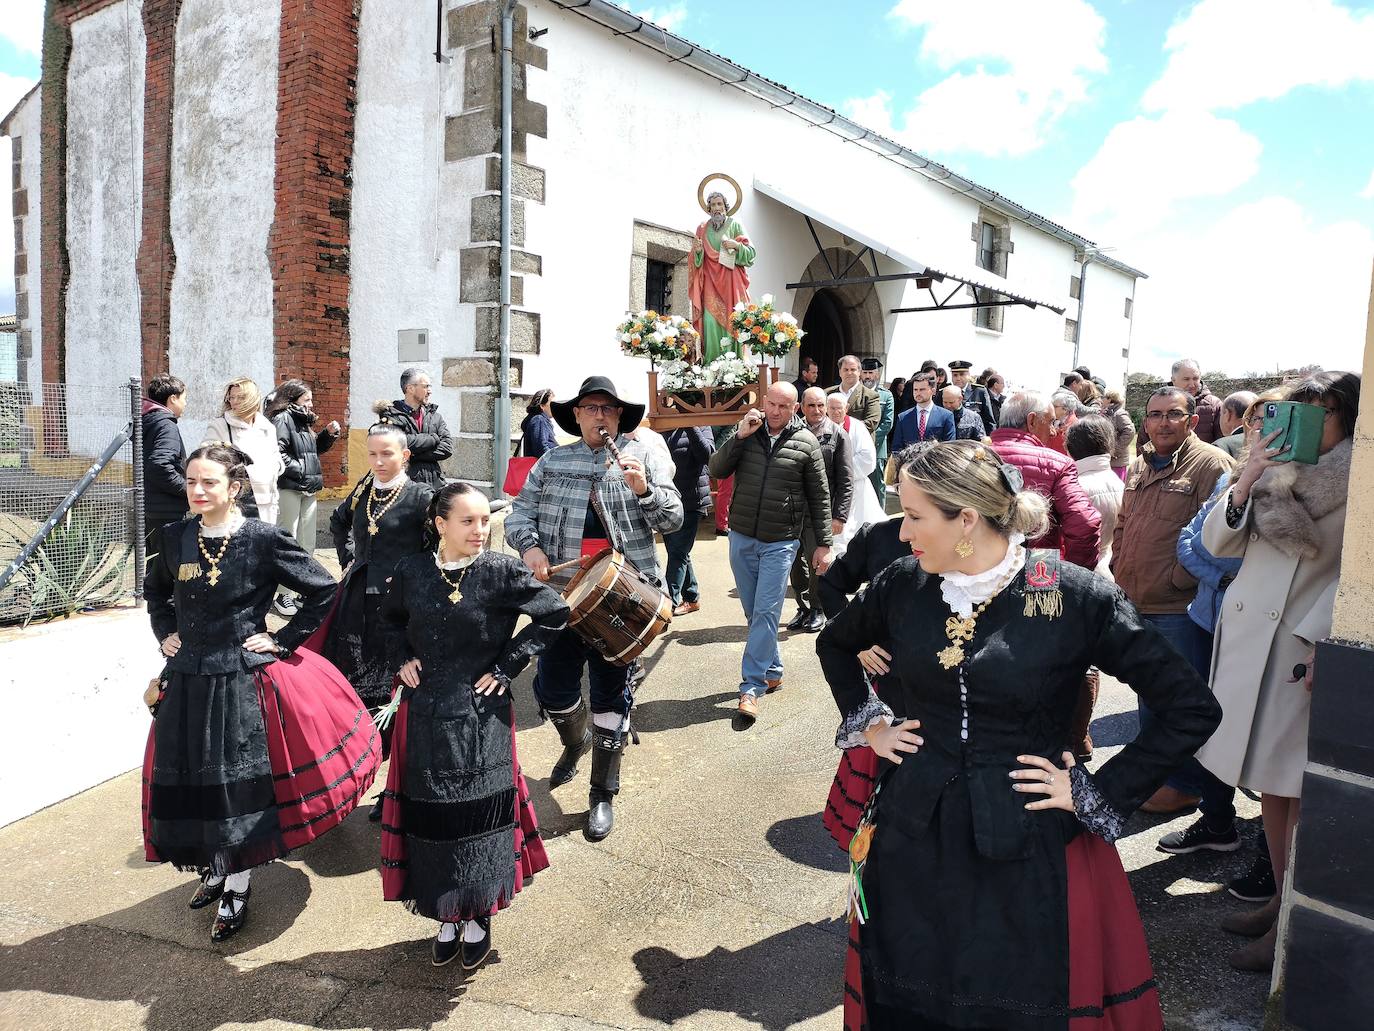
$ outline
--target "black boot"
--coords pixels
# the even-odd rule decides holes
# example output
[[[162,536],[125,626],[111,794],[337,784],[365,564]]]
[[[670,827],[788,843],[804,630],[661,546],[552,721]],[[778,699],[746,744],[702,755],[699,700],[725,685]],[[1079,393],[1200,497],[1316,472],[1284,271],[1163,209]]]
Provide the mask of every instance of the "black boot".
[[[626,741],[625,736],[600,727],[595,727],[589,800],[590,809],[588,815],[585,836],[589,841],[601,841],[611,833],[614,821],[612,802],[619,790],[619,772]]]
[[[592,746],[592,736],[588,726],[588,711],[585,701],[579,697],[576,707],[569,712],[558,714],[549,714],[549,718],[556,728],[564,747],[550,774],[549,787],[554,788],[569,782],[576,774],[578,761]]]

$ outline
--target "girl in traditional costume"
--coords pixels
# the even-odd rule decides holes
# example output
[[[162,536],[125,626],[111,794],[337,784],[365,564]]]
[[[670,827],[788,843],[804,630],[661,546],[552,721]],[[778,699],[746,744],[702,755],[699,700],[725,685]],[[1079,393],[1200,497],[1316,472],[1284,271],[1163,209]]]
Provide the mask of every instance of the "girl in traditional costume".
[[[516,755],[514,708],[507,694],[510,681],[553,641],[566,624],[569,609],[559,594],[539,582],[519,559],[483,550],[490,528],[490,508],[483,494],[467,483],[446,484],[434,494],[428,511],[438,550],[400,560],[383,602],[391,665],[403,684],[383,805],[382,870],[385,899],[404,901],[411,911],[440,922],[432,963],[443,966],[460,953],[464,970],[480,966],[491,949],[491,916],[508,905],[527,879],[549,865]],[[517,635],[513,631],[522,614],[531,620]]]
[[[393,692],[395,668],[389,665],[380,611],[383,594],[399,560],[425,550],[426,516],[433,489],[406,477],[406,464],[409,456],[404,433],[396,427],[379,424],[368,430],[367,446],[370,471],[331,515],[330,530],[341,567],[345,570],[332,615],[316,640],[323,638],[317,650],[341,670],[368,707],[385,707]],[[382,757],[389,756],[390,726],[382,732]],[[379,796],[368,818],[375,822],[381,819],[382,804]]]
[[[879,757],[879,782],[850,848],[859,962],[850,964],[847,1024],[869,1028],[1134,1029],[1157,1031],[1164,1025],[1141,924],[1121,863],[1111,845],[1136,807],[1208,738],[1221,713],[1202,679],[1140,615],[1114,585],[1045,551],[1027,551],[1021,542],[1043,533],[1047,504],[985,445],[959,440],[921,450],[901,468],[902,536],[916,553],[887,569],[820,634],[817,651],[843,717],[836,744],[847,749],[867,742]],[[1094,664],[1136,690],[1160,719],[1092,775],[1064,750],[1084,671]],[[891,642],[893,678],[883,704],[868,686],[859,654],[879,642]],[[893,720],[893,709],[920,719]]]
[[[203,873],[189,906],[198,909],[220,900],[210,936],[220,942],[237,932],[246,920],[250,870],[318,837],[344,819],[370,784],[378,767],[377,734],[359,697],[331,664],[308,651],[294,651],[324,618],[334,591],[333,577],[284,531],[241,514],[235,500],[250,489],[243,452],[225,445],[207,445],[192,452],[185,469],[191,518],[161,528],[159,553],[148,569],[145,590],[152,627],[167,661],[145,757],[143,777],[143,821],[146,859]],[[266,633],[266,617],[277,584],[298,592],[302,602],[294,617],[277,634]]]

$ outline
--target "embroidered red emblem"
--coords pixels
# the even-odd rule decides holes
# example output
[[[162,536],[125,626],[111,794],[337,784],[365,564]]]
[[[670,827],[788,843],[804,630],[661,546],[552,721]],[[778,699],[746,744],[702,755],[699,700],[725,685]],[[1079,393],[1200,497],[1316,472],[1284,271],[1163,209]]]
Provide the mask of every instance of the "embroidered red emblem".
[[[1035,565],[1034,569],[1026,574],[1026,579],[1029,585],[1038,589],[1044,589],[1056,586],[1058,574],[1056,570],[1051,571],[1044,560],[1038,560]]]

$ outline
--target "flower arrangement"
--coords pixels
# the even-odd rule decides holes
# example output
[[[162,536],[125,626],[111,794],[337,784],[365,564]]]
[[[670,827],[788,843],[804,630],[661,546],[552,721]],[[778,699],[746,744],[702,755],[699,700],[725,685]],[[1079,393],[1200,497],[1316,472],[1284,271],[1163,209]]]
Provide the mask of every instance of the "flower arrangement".
[[[663,315],[651,310],[644,310],[635,315],[628,315],[616,328],[617,341],[625,354],[638,357],[648,357],[653,362],[667,362],[680,361],[692,352],[699,336],[688,320],[676,315]]]
[[[758,377],[758,366],[747,363],[737,354],[727,351],[719,356],[705,368],[710,381],[709,385],[716,387],[731,388],[756,382]]]
[[[725,353],[704,367],[679,359],[665,361],[660,369],[659,389],[668,393],[711,388],[733,388],[757,382],[758,370],[733,353]]]
[[[730,328],[734,338],[740,345],[749,347],[754,354],[782,358],[798,345],[805,334],[791,313],[774,311],[772,294],[767,294],[758,302],[739,302],[731,313]]]

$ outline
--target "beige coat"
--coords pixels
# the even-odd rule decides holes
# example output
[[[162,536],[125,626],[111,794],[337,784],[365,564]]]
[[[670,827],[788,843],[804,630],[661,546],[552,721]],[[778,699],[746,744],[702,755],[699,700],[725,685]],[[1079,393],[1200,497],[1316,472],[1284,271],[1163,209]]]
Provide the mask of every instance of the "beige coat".
[[[1241,569],[1226,593],[1215,633],[1212,686],[1224,714],[1219,728],[1198,753],[1199,761],[1225,783],[1286,797],[1299,798],[1307,752],[1310,694],[1302,683],[1289,684],[1295,664],[1306,662],[1314,643],[1330,635],[1344,527],[1351,446],[1348,439],[1322,457],[1317,466],[1287,465],[1268,470],[1255,487],[1240,528],[1232,530],[1225,520],[1226,503],[1217,503],[1204,522],[1202,540],[1215,557],[1242,557]]]

